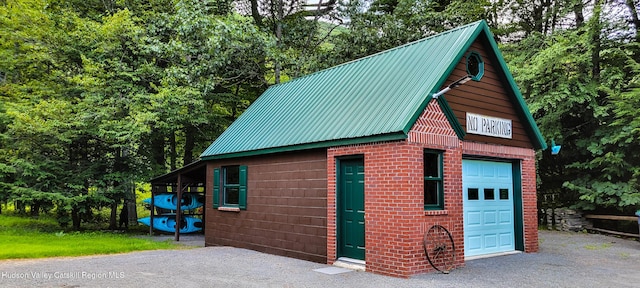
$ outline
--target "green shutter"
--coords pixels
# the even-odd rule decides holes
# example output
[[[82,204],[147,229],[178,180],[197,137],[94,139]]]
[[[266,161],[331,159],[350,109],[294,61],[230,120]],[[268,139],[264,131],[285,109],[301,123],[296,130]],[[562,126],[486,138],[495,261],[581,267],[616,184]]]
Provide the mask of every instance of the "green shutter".
[[[239,166],[239,208],[245,210],[246,210],[247,200],[247,166]]]
[[[219,207],[220,187],[220,168],[214,168],[213,177],[213,196],[212,194],[213,202],[213,208],[217,208]]]

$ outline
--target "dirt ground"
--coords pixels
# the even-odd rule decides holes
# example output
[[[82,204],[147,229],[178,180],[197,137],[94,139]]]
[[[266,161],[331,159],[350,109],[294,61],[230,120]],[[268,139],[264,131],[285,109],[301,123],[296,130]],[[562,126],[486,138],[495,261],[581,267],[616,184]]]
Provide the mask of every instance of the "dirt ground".
[[[30,260],[0,260],[0,287],[232,287],[429,287],[640,287],[640,242],[600,235],[546,231],[540,231],[540,253],[525,253],[467,261],[465,267],[454,270],[449,275],[434,273],[417,275],[408,279],[402,279],[348,270],[333,271],[332,266],[229,247],[205,247],[192,249],[148,251],[114,255]],[[325,274],[315,270],[329,267],[334,274]],[[196,238],[184,241],[197,246]]]

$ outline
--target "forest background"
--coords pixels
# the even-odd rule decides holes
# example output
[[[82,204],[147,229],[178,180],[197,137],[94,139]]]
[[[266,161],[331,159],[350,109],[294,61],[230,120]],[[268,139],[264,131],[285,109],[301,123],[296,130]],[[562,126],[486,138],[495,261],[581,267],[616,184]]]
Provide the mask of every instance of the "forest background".
[[[147,180],[197,160],[199,154],[269,86],[429,36],[479,19],[486,19],[544,137],[562,145],[561,154],[552,156],[548,150],[538,153],[538,193],[540,202],[605,213],[630,214],[640,207],[640,112],[640,24],[637,0],[537,0],[533,1],[383,0],[237,0],[0,0],[0,204],[0,214],[9,202],[18,213],[53,214],[61,225],[79,229],[82,222],[91,221],[95,210],[110,209],[110,228],[116,228],[116,210]]]

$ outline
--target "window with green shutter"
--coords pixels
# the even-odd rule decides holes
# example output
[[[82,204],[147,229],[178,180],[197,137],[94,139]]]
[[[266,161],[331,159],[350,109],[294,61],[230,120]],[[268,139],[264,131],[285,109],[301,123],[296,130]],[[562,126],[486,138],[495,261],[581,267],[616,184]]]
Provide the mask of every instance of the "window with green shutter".
[[[213,207],[216,208],[222,207],[246,209],[247,201],[246,202],[247,192],[247,166],[239,165],[235,165],[233,166],[224,166],[220,168],[215,168],[214,172],[213,203]]]
[[[220,187],[220,168],[216,168],[214,169],[213,178],[213,204],[213,208],[217,208],[219,207]]]

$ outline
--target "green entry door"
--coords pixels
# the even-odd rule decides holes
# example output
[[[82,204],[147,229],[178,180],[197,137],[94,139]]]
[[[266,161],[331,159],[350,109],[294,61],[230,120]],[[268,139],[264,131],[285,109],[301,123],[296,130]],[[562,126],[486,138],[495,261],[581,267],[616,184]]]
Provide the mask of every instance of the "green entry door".
[[[364,163],[363,159],[349,159],[340,161],[338,199],[338,251],[339,257],[346,257],[356,259],[365,260],[365,249],[364,198]]]

